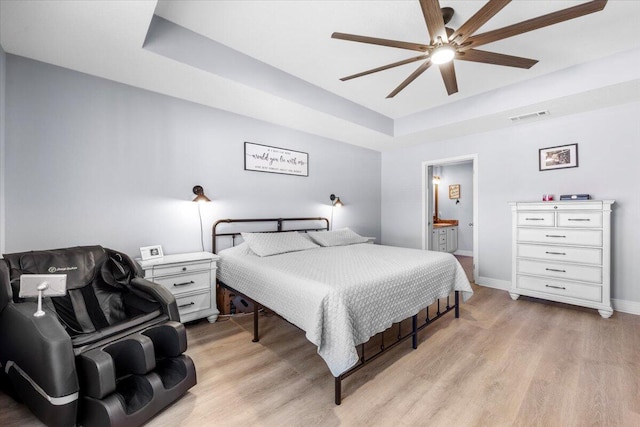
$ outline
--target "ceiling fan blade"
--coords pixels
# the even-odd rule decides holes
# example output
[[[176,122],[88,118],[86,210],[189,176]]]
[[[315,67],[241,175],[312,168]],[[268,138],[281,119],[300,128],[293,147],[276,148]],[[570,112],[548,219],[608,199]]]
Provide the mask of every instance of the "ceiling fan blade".
[[[468,49],[531,31],[548,26],[600,11],[605,7],[607,0],[594,0],[576,6],[551,13],[492,31],[473,36],[467,39],[467,44],[461,49]]]
[[[363,43],[379,45],[423,52],[427,50],[428,46],[423,44],[399,41],[365,36],[334,32],[331,37],[335,39],[339,39]]]
[[[392,98],[396,95],[412,82],[426,70],[432,65],[431,61],[427,60],[422,64],[406,79],[385,98]]]
[[[454,60],[444,64],[440,64],[439,67],[448,95],[451,95],[458,92],[458,88],[454,65]]]
[[[454,41],[458,44],[461,44],[483,25],[488,21],[507,5],[512,1],[510,0],[491,0],[487,3],[461,26],[450,36],[449,40]]]
[[[438,37],[440,37],[444,43],[448,41],[444,21],[439,2],[438,0],[420,0],[420,4],[432,44],[434,44],[438,41]]]
[[[390,64],[372,69],[355,74],[341,78],[340,81],[345,81],[356,78],[388,69],[407,64],[428,58],[428,55],[421,55],[416,57],[400,61]]]
[[[466,51],[456,54],[456,60],[461,60],[475,62],[506,66],[529,69],[539,61],[537,60],[514,56],[491,52],[474,49],[470,49]]]

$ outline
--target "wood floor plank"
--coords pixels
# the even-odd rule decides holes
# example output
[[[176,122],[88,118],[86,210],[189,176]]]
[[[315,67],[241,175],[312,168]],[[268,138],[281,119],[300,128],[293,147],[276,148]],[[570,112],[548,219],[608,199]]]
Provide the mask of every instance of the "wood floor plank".
[[[417,351],[407,341],[344,381],[343,404],[337,407],[333,402],[333,379],[315,347],[305,339],[304,333],[276,316],[261,316],[261,341],[253,344],[251,316],[239,317],[210,324],[205,321],[187,325],[188,351],[197,368],[198,384],[177,402],[151,420],[148,426],[217,426],[240,425],[265,426],[531,426],[640,426],[640,316],[616,313],[609,319],[602,319],[596,311],[527,298],[512,301],[506,292],[474,285],[477,294],[461,308],[461,318],[455,319],[452,312],[421,332]],[[25,407],[0,392],[0,426],[42,426]]]

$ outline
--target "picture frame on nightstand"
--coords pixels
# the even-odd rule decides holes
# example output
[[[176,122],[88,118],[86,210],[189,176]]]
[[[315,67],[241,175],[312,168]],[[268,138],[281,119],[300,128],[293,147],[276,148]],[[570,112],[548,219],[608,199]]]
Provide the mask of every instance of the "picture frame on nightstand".
[[[154,245],[152,246],[148,246],[140,248],[141,259],[144,260],[155,259],[164,257],[161,245]]]

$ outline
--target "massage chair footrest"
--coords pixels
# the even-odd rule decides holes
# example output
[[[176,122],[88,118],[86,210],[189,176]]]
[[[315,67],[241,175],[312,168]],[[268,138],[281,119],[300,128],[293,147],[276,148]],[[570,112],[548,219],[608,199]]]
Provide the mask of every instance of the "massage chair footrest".
[[[76,358],[82,394],[93,398],[100,399],[116,391],[116,384],[120,378],[130,375],[144,375],[156,369],[156,361],[179,356],[186,350],[186,332],[184,326],[180,323],[171,321],[163,324],[154,326],[116,341],[80,354]]]
[[[80,404],[80,416],[81,424],[87,426],[105,427],[118,426],[139,426],[159,412],[181,396],[196,383],[195,367],[190,357],[182,355],[177,357],[159,360],[157,369],[145,375],[129,375],[119,380],[115,392],[101,399],[97,399],[89,396],[82,396]],[[171,369],[164,368],[171,365]]]

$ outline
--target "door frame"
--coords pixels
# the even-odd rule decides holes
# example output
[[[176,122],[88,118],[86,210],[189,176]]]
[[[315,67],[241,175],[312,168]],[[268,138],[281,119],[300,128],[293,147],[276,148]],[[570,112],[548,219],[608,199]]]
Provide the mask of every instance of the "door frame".
[[[456,164],[468,161],[472,161],[473,199],[473,274],[474,282],[477,282],[479,275],[479,258],[478,231],[479,227],[478,216],[478,173],[479,169],[478,160],[478,153],[453,157],[423,161],[422,168],[422,249],[426,250],[431,247],[431,239],[432,221],[429,213],[427,215],[428,203],[433,192],[432,187],[432,183],[428,171],[429,167],[442,166],[449,164]]]

